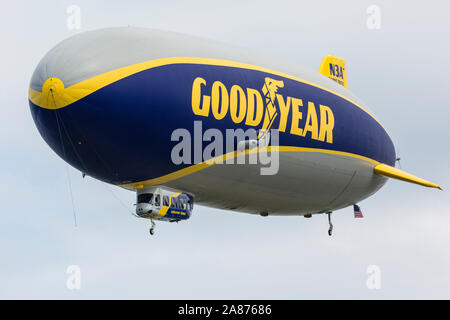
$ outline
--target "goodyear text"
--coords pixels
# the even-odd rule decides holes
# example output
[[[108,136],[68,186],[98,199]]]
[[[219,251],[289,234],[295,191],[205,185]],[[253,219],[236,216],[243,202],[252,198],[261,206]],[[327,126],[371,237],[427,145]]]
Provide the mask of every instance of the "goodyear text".
[[[325,105],[319,104],[296,97],[284,96],[277,91],[285,86],[283,81],[266,77],[261,91],[253,88],[243,88],[238,85],[234,85],[229,88],[218,80],[209,85],[203,77],[196,77],[192,85],[192,110],[195,115],[206,117],[213,117],[217,120],[221,120],[228,116],[236,124],[244,124],[248,126],[257,127],[261,126],[260,133],[270,129],[277,119],[279,131],[328,143],[333,143],[334,115],[330,107]],[[290,123],[287,122],[290,117]]]

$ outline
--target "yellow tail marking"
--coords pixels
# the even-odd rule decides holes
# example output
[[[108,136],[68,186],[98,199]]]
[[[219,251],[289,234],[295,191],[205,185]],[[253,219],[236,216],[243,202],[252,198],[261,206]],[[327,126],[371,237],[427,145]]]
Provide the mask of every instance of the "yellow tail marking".
[[[346,65],[345,59],[336,57],[334,56],[328,55],[324,57],[319,68],[319,73],[324,75],[338,83],[346,88],[348,88],[347,76]]]
[[[374,171],[376,174],[404,181],[417,184],[428,187],[435,188],[442,190],[440,186],[436,184],[420,178],[408,173],[401,170],[385,164],[379,164],[374,167]]]

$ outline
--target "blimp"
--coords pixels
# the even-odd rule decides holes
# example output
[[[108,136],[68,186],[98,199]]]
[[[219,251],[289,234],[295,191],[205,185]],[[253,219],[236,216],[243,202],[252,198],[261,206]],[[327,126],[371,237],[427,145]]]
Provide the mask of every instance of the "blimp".
[[[342,58],[326,54],[318,69],[310,70],[283,60],[265,56],[218,42],[167,31],[130,27],[116,27],[78,33],[56,45],[41,60],[32,74],[28,98],[32,117],[41,136],[54,152],[84,175],[136,192],[136,215],[151,220],[150,234],[155,233],[155,221],[179,222],[190,218],[195,204],[263,216],[294,215],[309,218],[317,214],[328,215],[329,226],[328,235],[332,234],[331,212],[351,206],[360,212],[358,203],[377,192],[391,178],[428,187],[442,189],[438,185],[396,168],[397,156],[394,145],[387,131],[375,116],[348,88],[346,61]]]

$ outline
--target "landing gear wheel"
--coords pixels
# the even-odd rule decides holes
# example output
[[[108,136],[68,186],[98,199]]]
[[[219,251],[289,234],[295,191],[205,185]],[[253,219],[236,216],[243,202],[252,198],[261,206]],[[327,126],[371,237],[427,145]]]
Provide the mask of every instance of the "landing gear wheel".
[[[328,231],[328,235],[331,236],[332,236],[333,226],[333,224],[331,222],[331,212],[329,212],[327,213],[328,217],[329,227]]]
[[[151,228],[149,230],[150,234],[153,235],[154,235],[155,231],[155,225],[156,225],[153,219],[151,219]]]

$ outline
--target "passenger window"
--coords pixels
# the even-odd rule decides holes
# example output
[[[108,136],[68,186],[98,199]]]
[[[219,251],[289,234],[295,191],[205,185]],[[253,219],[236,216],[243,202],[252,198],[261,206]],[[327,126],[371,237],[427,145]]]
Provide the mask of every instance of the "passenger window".
[[[176,198],[172,198],[171,207],[176,208],[177,206],[177,199]]]
[[[163,206],[169,206],[169,197],[167,196],[163,196]]]
[[[158,193],[156,196],[155,194],[155,198],[154,200],[155,206],[160,206],[160,196]]]

